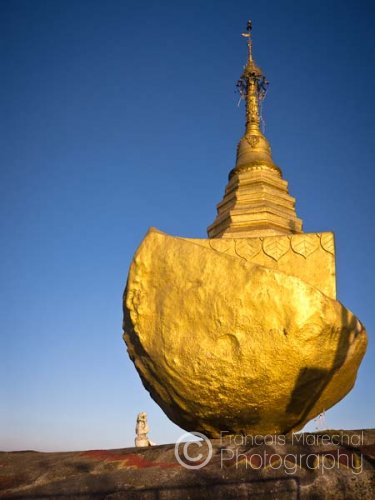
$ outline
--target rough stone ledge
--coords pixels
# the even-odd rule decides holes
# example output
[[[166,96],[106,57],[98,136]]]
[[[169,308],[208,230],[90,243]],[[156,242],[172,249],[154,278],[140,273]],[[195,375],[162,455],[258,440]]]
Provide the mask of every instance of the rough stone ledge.
[[[274,499],[338,499],[353,500],[375,498],[375,430],[328,431],[300,434],[296,437],[287,437],[284,445],[282,436],[257,438],[256,443],[236,435],[235,439],[212,440],[212,456],[209,462],[200,469],[187,469],[178,463],[175,456],[175,444],[170,444],[145,448],[48,453],[31,451],[11,452],[0,452],[0,498],[19,499],[103,499],[110,500],[127,499],[136,500],[213,499],[217,500],[257,498]],[[191,457],[202,454],[201,462],[207,458],[208,447],[192,443],[188,450]],[[200,462],[189,462],[199,466]],[[178,448],[182,452],[182,443]]]

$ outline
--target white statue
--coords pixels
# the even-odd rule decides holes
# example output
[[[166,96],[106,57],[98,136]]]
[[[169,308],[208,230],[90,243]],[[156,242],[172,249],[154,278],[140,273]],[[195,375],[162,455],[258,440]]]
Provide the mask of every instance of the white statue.
[[[314,420],[316,423],[316,431],[321,431],[327,429],[327,427],[325,415],[325,410],[323,410],[323,412],[316,418]]]
[[[147,414],[144,412],[138,413],[136,427],[135,433],[136,431],[135,446],[138,447],[146,447],[155,445],[155,443],[151,442],[148,437],[149,428],[147,420]]]

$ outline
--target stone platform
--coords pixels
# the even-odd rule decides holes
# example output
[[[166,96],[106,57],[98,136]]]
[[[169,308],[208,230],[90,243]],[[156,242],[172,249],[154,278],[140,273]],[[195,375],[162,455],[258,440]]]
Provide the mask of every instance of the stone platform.
[[[268,436],[255,438],[238,436],[211,441],[212,453],[206,443],[190,443],[186,450],[189,461],[184,458],[183,443],[178,445],[179,455],[187,465],[195,468],[187,468],[178,462],[175,455],[175,445],[171,444],[144,448],[134,448],[72,452],[46,453],[30,451],[0,453],[0,498],[19,499],[104,499],[108,500],[127,499],[143,500],[170,499],[245,499],[249,498],[268,499],[370,499],[375,498],[375,429],[352,431],[324,431],[319,433],[297,434],[291,437],[279,436]],[[212,457],[204,466],[208,453]]]

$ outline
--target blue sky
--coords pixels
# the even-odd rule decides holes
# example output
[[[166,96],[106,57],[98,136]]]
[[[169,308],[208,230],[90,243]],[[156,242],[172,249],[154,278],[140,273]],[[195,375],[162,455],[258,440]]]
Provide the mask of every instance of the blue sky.
[[[140,411],[148,412],[152,440],[158,443],[174,442],[181,433],[149,397],[126,353],[122,338],[122,294],[131,258],[150,225],[172,234],[190,237],[206,237],[206,227],[215,219],[215,207],[222,197],[229,170],[234,166],[235,148],[244,128],[244,107],[238,108],[235,85],[246,59],[246,47],[240,35],[249,17],[253,20],[255,58],[271,82],[264,106],[266,134],[272,145],[274,160],[282,169],[307,232],[332,230],[336,233],[338,297],[367,327],[370,343],[354,390],[325,416],[329,428],[374,427],[375,401],[373,382],[375,376],[374,317],[374,114],[374,7],[371,1],[276,1],[260,2],[220,0],[143,1],[95,0],[0,1],[1,42],[0,133],[1,246],[0,373],[0,449],[60,450],[132,446],[136,414]]]

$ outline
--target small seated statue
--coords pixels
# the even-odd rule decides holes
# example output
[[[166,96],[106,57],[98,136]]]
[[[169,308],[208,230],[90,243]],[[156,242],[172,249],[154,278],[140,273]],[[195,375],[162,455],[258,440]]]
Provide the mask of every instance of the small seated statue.
[[[135,445],[137,447],[145,447],[152,446],[156,443],[151,442],[148,437],[149,428],[147,420],[147,414],[144,412],[140,412],[137,416],[136,430]]]

